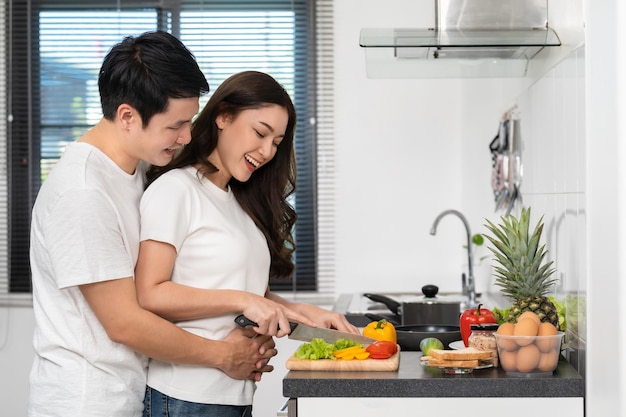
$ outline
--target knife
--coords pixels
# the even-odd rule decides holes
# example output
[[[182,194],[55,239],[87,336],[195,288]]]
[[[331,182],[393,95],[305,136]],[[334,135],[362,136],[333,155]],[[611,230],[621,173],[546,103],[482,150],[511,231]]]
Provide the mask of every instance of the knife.
[[[355,343],[359,343],[365,346],[369,345],[375,342],[376,340],[365,336],[326,328],[312,327],[300,323],[290,322],[290,327],[291,331],[287,338],[302,341],[309,342],[314,338],[320,338],[329,343],[335,343],[341,339],[353,340]],[[241,314],[236,317],[235,321],[239,326],[244,327],[251,326],[258,327],[258,324]]]

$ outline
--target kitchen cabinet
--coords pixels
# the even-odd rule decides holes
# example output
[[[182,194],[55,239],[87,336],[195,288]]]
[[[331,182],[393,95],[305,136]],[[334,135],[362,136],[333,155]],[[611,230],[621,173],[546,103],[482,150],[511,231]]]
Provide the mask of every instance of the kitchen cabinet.
[[[571,417],[582,417],[584,413],[584,380],[568,362],[562,357],[553,376],[525,378],[508,376],[502,368],[481,369],[465,375],[447,375],[436,369],[423,367],[419,360],[422,352],[401,352],[400,366],[397,372],[336,372],[314,371],[289,371],[283,381],[283,396],[291,399],[289,416],[308,417],[324,415],[358,415],[362,417],[389,415],[406,415],[407,411],[440,413],[445,409],[445,415],[456,415],[490,417],[506,415],[510,417],[526,417],[531,413],[542,415],[552,412]],[[291,408],[295,405],[297,413]]]
[[[325,415],[371,417],[413,415],[455,416],[472,417],[526,417],[533,414],[546,415],[550,413],[570,417],[583,417],[583,398],[435,398],[370,398],[298,398],[297,403],[297,417],[317,417]]]

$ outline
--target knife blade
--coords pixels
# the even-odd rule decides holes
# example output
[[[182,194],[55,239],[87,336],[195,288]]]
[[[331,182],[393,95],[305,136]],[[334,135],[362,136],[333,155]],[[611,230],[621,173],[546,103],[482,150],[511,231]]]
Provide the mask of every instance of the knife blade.
[[[339,331],[334,329],[311,327],[300,323],[290,322],[290,327],[291,331],[287,337],[291,339],[309,342],[314,338],[320,338],[329,343],[336,343],[338,340],[343,339],[353,340],[355,343],[359,343],[365,346],[369,345],[375,342],[376,340],[362,335]],[[258,324],[241,314],[235,318],[235,322],[242,327],[251,326],[258,327]]]

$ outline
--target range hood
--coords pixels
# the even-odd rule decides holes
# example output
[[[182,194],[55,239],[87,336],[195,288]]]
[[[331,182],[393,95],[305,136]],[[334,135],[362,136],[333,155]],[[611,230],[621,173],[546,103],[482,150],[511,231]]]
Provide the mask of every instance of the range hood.
[[[427,28],[363,28],[360,35],[360,46],[366,49],[366,62],[368,66],[368,76],[373,76],[382,71],[391,73],[394,69],[401,74],[404,66],[409,71],[422,71],[414,76],[429,76],[427,69],[432,68],[430,76],[517,77],[526,75],[528,62],[544,48],[560,46],[561,42],[555,31],[548,26],[548,0],[435,0],[435,26]],[[392,64],[391,71],[383,68]],[[428,63],[437,60],[436,66]]]

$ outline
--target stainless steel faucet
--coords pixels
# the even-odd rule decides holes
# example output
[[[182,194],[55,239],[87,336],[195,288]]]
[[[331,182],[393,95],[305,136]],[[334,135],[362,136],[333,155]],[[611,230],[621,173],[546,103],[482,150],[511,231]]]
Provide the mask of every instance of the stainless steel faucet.
[[[456,210],[450,209],[442,212],[437,216],[431,228],[430,234],[435,236],[436,232],[437,226],[441,219],[447,215],[451,214],[460,218],[465,226],[467,237],[468,272],[467,285],[464,284],[463,293],[467,293],[468,297],[468,308],[475,308],[477,304],[476,298],[475,283],[473,271],[473,259],[471,247],[472,242],[472,238],[468,221],[462,213]]]

